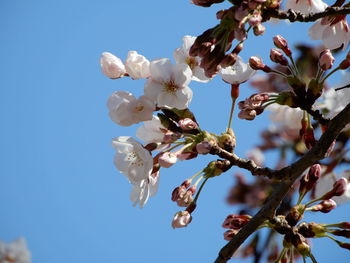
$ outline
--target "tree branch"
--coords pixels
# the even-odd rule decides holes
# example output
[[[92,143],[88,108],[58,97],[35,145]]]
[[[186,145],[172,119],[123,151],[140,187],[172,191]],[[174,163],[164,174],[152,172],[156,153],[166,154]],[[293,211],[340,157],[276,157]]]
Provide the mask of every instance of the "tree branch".
[[[325,11],[317,13],[312,13],[307,15],[303,15],[302,13],[294,11],[290,9],[286,11],[282,11],[274,9],[265,9],[262,16],[263,16],[263,21],[267,21],[271,18],[276,18],[281,20],[285,20],[287,19],[291,22],[312,22],[324,17],[334,15],[345,15],[350,14],[350,8],[348,7],[328,7]]]
[[[342,130],[350,121],[350,104],[348,104],[339,114],[330,121],[327,129],[313,148],[297,161],[290,165],[276,172],[284,179],[276,186],[264,205],[256,215],[234,236],[232,240],[227,243],[220,251],[215,263],[222,263],[227,262],[238,248],[264,221],[273,217],[277,208],[282,200],[291,188],[294,183],[304,170],[316,162],[324,158],[330,146]]]

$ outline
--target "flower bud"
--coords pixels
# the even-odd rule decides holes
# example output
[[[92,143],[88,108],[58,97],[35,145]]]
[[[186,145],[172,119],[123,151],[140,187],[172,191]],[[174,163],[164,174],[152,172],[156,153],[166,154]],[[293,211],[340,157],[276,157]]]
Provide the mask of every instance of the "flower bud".
[[[239,232],[236,230],[228,230],[224,232],[224,239],[227,241],[233,240],[231,239]]]
[[[342,222],[336,225],[336,226],[343,229],[350,229],[350,222]]]
[[[240,215],[230,214],[232,215],[228,215],[222,225],[223,228],[232,229],[238,230],[248,223],[252,217],[249,215]]]
[[[337,205],[335,201],[331,199],[326,199],[328,200],[324,200],[320,203],[311,207],[307,208],[308,211],[318,212],[319,211],[323,213],[327,213],[336,208]]]
[[[254,120],[256,116],[257,115],[255,110],[245,109],[241,110],[238,114],[238,117],[241,119],[250,120]]]
[[[314,136],[313,128],[311,127],[307,127],[306,131],[303,137],[305,145],[308,148],[306,149],[310,149],[316,144],[316,140]]]
[[[350,250],[350,243],[338,242],[337,242],[339,246],[348,250]]]
[[[280,35],[275,35],[277,36],[273,37],[273,41],[276,47],[281,49],[288,57],[290,57],[292,53],[288,46],[287,40]]]
[[[177,157],[174,153],[168,152],[163,152],[159,157],[158,162],[161,167],[168,168],[170,167],[177,162]]]
[[[283,52],[281,52],[277,49],[276,48],[272,48],[270,51],[270,57],[271,61],[272,61],[281,65],[286,66],[288,65],[288,61],[282,53]]]
[[[126,71],[132,79],[136,79],[147,78],[150,76],[150,62],[143,56],[139,54],[135,51],[129,51],[128,54],[125,64]]]
[[[251,56],[253,57],[250,57],[249,62],[250,67],[255,70],[262,70],[267,73],[270,72],[271,72],[271,70],[268,66],[264,64],[261,58],[255,56]]]
[[[181,197],[177,199],[177,205],[181,207],[187,207],[191,202],[192,204],[193,199],[193,195],[195,192],[197,187],[193,186],[187,190]]]
[[[196,146],[196,151],[200,154],[208,154],[212,148],[213,144],[213,143],[207,141],[203,141],[199,143]]]
[[[103,52],[101,57],[100,60],[101,67],[103,74],[110,78],[115,79],[120,78],[125,75],[126,72],[125,67],[121,59],[108,52]]]
[[[186,192],[186,187],[183,185],[182,185],[178,187],[173,190],[171,200],[175,202],[183,197]]]
[[[327,193],[323,196],[325,197],[329,195],[336,196],[340,196],[344,194],[347,188],[348,180],[346,178],[342,177],[334,183],[333,188],[330,192]],[[328,198],[323,198],[326,199],[330,199]]]
[[[264,25],[260,24],[259,24],[253,27],[253,29],[254,35],[259,36],[264,34],[266,30],[266,27]]]
[[[331,51],[328,49],[321,51],[319,58],[319,64],[321,68],[321,69],[325,71],[331,69],[335,60],[333,56],[332,55]]]
[[[306,187],[306,191],[309,191],[313,189],[317,181],[320,177],[321,173],[321,166],[319,164],[315,164],[311,166],[308,172],[308,181]]]
[[[178,159],[183,161],[184,160],[189,160],[197,157],[198,155],[198,153],[190,151],[179,151],[175,153],[177,154],[176,155]]]
[[[177,228],[187,227],[188,224],[192,221],[192,217],[190,213],[187,211],[179,211],[181,212],[177,212],[174,217],[172,222],[172,226],[174,229]]]
[[[262,19],[261,13],[259,12],[254,12],[250,18],[249,18],[248,22],[250,26],[255,26],[261,23]]]
[[[346,230],[342,229],[343,230],[333,230],[329,232],[333,234],[333,235],[340,236],[347,238],[350,238],[350,230]]]
[[[199,127],[197,123],[191,119],[189,118],[184,118],[186,119],[182,119],[178,121],[179,126],[185,131],[193,130],[194,129],[198,129]]]
[[[169,130],[167,130],[164,135],[163,140],[164,143],[172,143],[177,140],[181,138],[182,134],[178,132],[173,132]]]

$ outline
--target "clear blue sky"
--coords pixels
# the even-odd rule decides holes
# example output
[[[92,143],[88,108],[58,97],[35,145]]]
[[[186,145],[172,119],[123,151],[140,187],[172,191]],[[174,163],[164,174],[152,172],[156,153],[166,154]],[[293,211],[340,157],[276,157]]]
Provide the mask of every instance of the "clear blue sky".
[[[130,186],[125,177],[118,172],[113,165],[114,151],[111,146],[111,138],[123,135],[135,135],[136,127],[118,127],[108,117],[106,102],[110,94],[117,90],[125,90],[140,95],[143,91],[143,80],[133,81],[128,79],[110,80],[102,75],[99,65],[99,56],[104,51],[110,51],[125,60],[128,50],[136,50],[150,59],[165,57],[172,58],[173,50],[180,46],[183,35],[197,35],[216,23],[215,12],[226,5],[220,5],[207,9],[194,6],[187,0],[151,1],[91,0],[1,0],[0,5],[0,118],[1,122],[0,139],[1,152],[0,179],[0,239],[8,242],[20,236],[24,236],[33,255],[33,263],[93,263],[179,262],[213,262],[218,250],[224,245],[221,224],[226,215],[237,210],[223,203],[227,192],[233,181],[231,171],[210,182],[201,196],[192,223],[188,228],[173,230],[170,225],[173,216],[179,209],[170,200],[171,191],[185,179],[203,168],[209,157],[178,163],[174,168],[162,170],[159,193],[143,209],[133,208],[129,199]],[[191,106],[203,128],[217,133],[223,130],[227,122],[229,107],[229,88],[218,78],[209,84],[190,83],[195,95]],[[295,29],[282,23],[268,29],[266,36],[252,39],[242,55],[245,59],[250,55],[260,55],[266,58],[272,45],[271,36],[280,33],[293,42],[308,39],[305,28],[299,25]],[[264,115],[253,123],[235,119],[234,124],[238,140],[237,153],[242,155],[259,141],[257,130],[267,126]],[[315,252],[320,263],[344,260],[348,253],[329,242],[317,242]],[[329,222],[349,220],[349,204],[337,213],[332,213]],[[242,97],[253,92],[248,88],[243,88]]]

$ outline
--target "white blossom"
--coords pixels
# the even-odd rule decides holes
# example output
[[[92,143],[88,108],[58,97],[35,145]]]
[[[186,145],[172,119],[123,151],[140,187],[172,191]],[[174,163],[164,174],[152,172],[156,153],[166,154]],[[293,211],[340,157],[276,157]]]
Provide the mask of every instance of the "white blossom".
[[[339,179],[343,177],[347,179],[349,181],[348,182],[345,193],[344,194],[340,196],[335,196],[331,198],[337,203],[337,205],[350,201],[350,180],[349,182],[350,176],[350,170],[346,170],[338,174],[333,173],[329,173],[322,176],[321,176],[317,182],[315,190],[315,194],[316,198],[320,197],[333,188],[333,184]]]
[[[108,52],[103,52],[100,61],[102,72],[108,77],[114,79],[122,77],[126,72],[125,67],[121,59]]]
[[[163,142],[164,134],[167,130],[161,123],[159,117],[157,116],[153,116],[151,120],[143,122],[143,126],[141,126],[137,129],[136,136],[147,144],[152,143],[159,143]]]
[[[125,64],[126,71],[132,79],[135,79],[148,78],[150,75],[149,67],[150,63],[145,57],[139,54],[135,51],[129,51],[128,54]]]
[[[240,84],[248,80],[255,72],[256,71],[252,69],[249,64],[244,63],[241,57],[237,56],[237,59],[234,65],[225,68],[221,68],[219,73],[224,81],[230,84]]]
[[[277,124],[279,124],[282,128],[298,130],[298,132],[301,128],[301,120],[303,115],[303,111],[299,108],[292,108],[288,106],[275,103],[271,105],[266,108],[272,112],[269,116],[270,119]]]
[[[151,120],[153,115],[153,111],[155,110],[155,106],[152,100],[151,100],[145,96],[141,96],[141,97],[137,99],[130,93],[122,91],[118,91],[113,93],[110,97],[107,103],[107,106],[109,110],[109,115],[112,120],[116,123],[122,126],[127,126],[144,121]]]
[[[180,64],[172,65],[169,59],[163,58],[151,62],[150,67],[150,71],[151,75],[148,81],[146,82],[144,90],[145,96],[146,96],[154,100],[159,107],[167,106],[172,108],[183,109],[187,108],[192,98],[192,90],[188,86],[189,82],[190,84],[192,74],[190,68],[185,64]]]
[[[293,9],[291,10],[297,11],[305,15],[307,15],[311,13],[315,13],[322,12],[329,6],[321,0],[287,0],[286,4],[286,8],[289,9]]]
[[[3,263],[30,263],[31,261],[31,254],[29,250],[27,249],[26,242],[23,238],[20,238],[8,244],[4,243],[5,242],[0,241],[0,262]]]
[[[310,27],[309,32],[309,36],[314,40],[322,40],[325,47],[329,49],[335,49],[341,47],[343,44],[343,50],[345,50],[349,43],[350,39],[350,33],[348,24],[345,18],[334,17],[330,18],[326,17],[325,18],[319,19],[314,25]]]
[[[184,63],[188,65],[192,71],[192,80],[202,82],[207,82],[211,79],[205,76],[205,74],[204,69],[199,66],[200,64],[201,58],[199,57],[193,57],[189,55],[189,51],[196,39],[196,37],[190,36],[184,36],[183,39],[183,43],[181,48],[177,48],[174,52],[174,58],[177,64],[181,64]]]
[[[134,202],[134,206],[138,204],[142,207],[144,206],[150,196],[152,196],[156,193],[158,185],[159,174],[152,174],[153,166],[153,159],[149,151],[144,148],[139,142],[128,136],[123,136],[112,139],[112,145],[117,151],[115,156],[114,163],[118,170],[125,175],[133,186],[133,189],[130,196],[131,201]]]

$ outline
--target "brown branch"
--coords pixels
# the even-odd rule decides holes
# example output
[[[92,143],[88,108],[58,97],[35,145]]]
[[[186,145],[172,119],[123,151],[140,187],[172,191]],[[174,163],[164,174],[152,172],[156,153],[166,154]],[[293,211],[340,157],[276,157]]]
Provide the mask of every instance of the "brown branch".
[[[254,161],[249,159],[244,159],[239,157],[235,154],[227,151],[218,146],[213,146],[211,150],[210,154],[216,155],[226,160],[230,161],[232,167],[233,166],[237,166],[244,169],[248,170],[254,175],[266,176],[271,179],[276,178],[278,174],[277,171],[264,167],[260,167],[256,165]]]
[[[350,8],[348,7],[328,7],[325,11],[317,13],[312,13],[307,15],[303,15],[302,13],[294,11],[290,9],[286,11],[282,11],[274,9],[265,9],[263,12],[263,21],[267,21],[271,18],[277,18],[282,20],[286,20],[287,19],[291,22],[312,22],[324,17],[334,15],[345,15],[350,14]]]
[[[297,161],[289,166],[278,171],[278,173],[285,179],[276,186],[264,205],[256,215],[234,236],[232,240],[227,243],[220,251],[215,263],[222,263],[227,262],[238,248],[265,220],[273,218],[275,211],[296,180],[304,170],[316,162],[324,158],[327,151],[332,143],[337,137],[341,131],[350,121],[350,104],[348,104],[337,116],[330,121],[327,129],[313,148]]]

